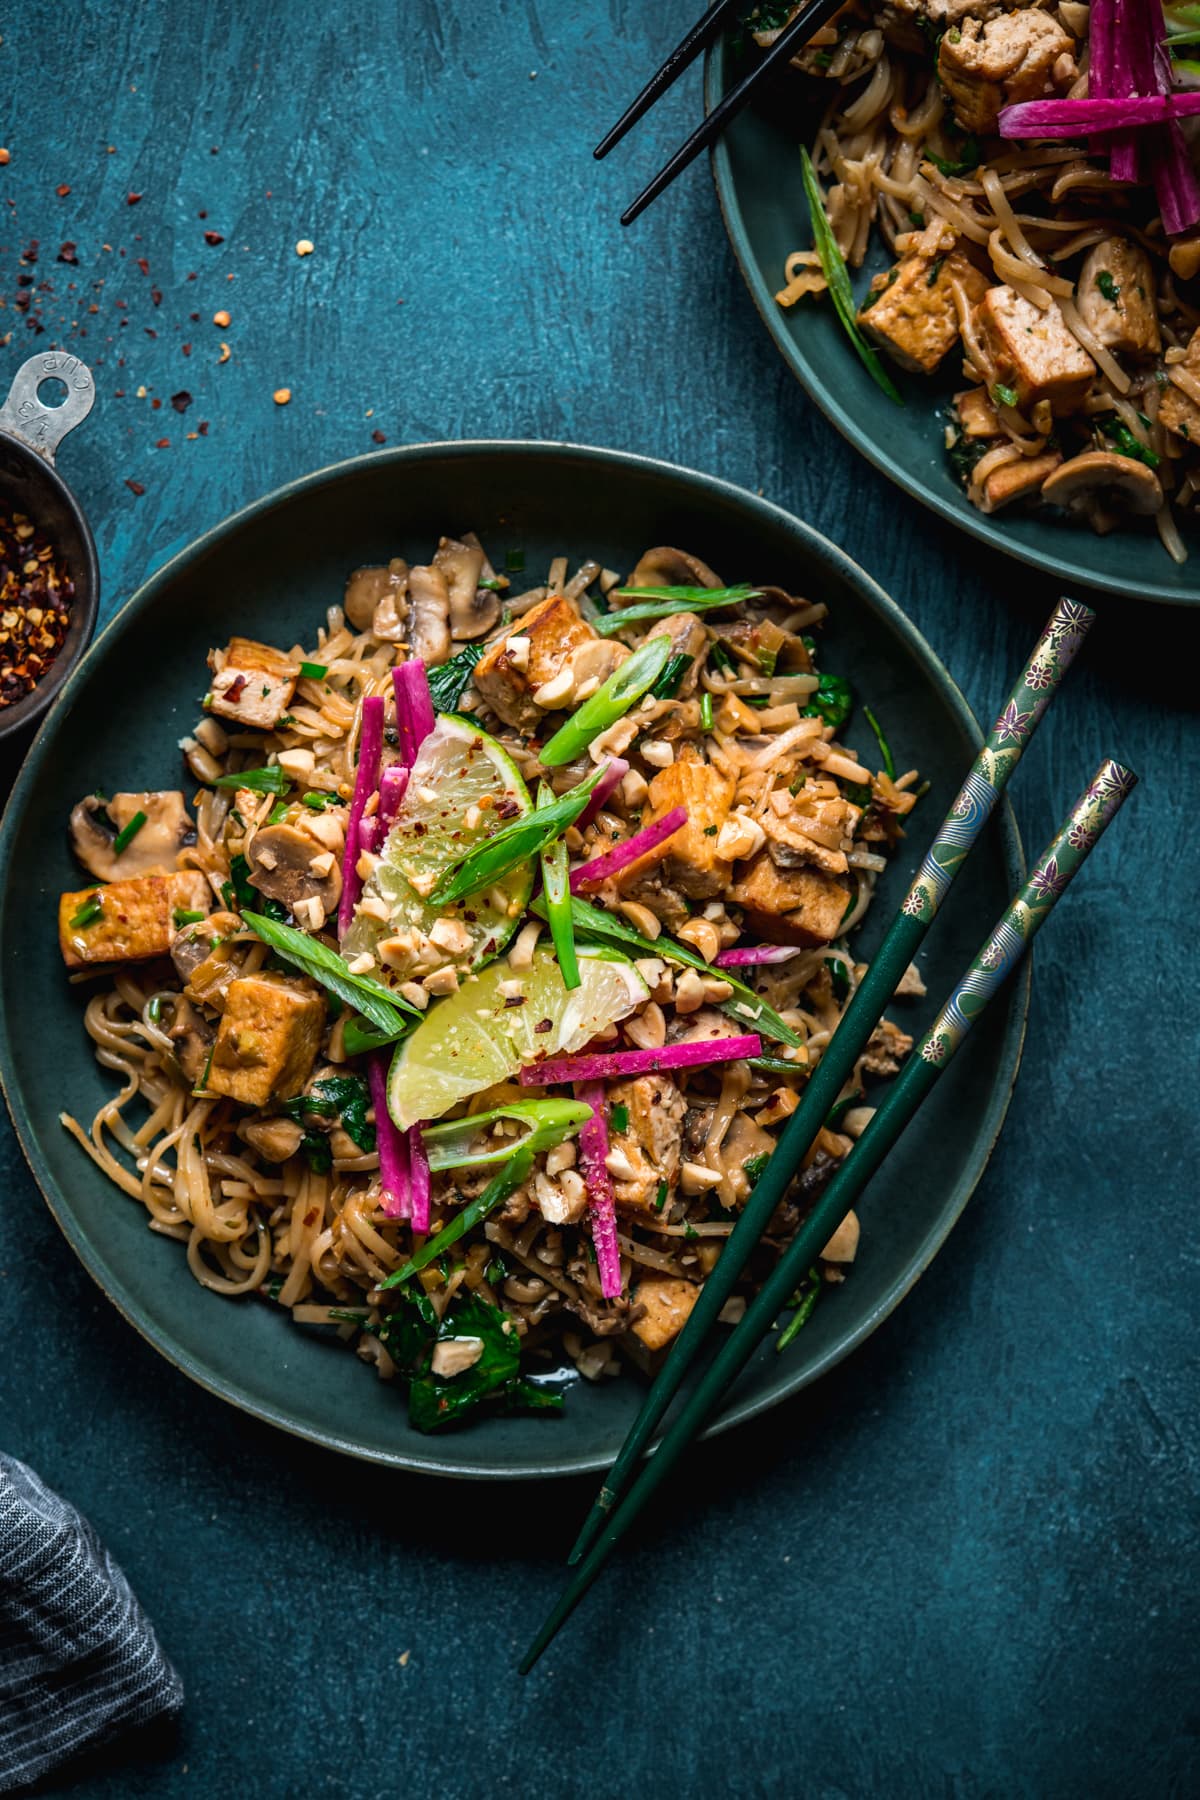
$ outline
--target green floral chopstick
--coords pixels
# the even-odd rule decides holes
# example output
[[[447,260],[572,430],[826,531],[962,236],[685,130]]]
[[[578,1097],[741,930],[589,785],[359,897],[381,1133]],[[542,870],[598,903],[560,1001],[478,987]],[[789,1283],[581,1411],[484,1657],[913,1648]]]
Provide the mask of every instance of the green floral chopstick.
[[[866,1043],[993,810],[1095,618],[1092,608],[1064,597],[1055,608],[963,783],[882,943],[808,1081],[803,1094],[681,1332],[651,1388],[589,1513],[567,1561],[576,1563],[595,1536],[642,1455],[808,1149],[828,1116]]]
[[[626,1531],[714,1411],[724,1393],[768,1333],[812,1263],[873,1176],[952,1059],[981,1013],[1019,962],[1075,874],[1136,785],[1136,775],[1110,759],[1101,766],[980,949],[850,1153],[846,1157],[757,1294],[684,1401],[658,1447],[609,1516],[520,1664],[522,1674],[529,1670],[583,1596]]]

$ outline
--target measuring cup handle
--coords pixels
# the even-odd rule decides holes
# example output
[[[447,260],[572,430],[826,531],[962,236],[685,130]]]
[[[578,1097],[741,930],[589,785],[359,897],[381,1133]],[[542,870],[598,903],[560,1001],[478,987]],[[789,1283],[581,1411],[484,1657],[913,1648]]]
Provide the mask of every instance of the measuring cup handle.
[[[92,408],[96,396],[95,381],[89,368],[76,357],[64,351],[51,350],[35,354],[17,370],[8,396],[0,410],[0,430],[10,433],[53,463],[55,451],[65,436],[85,419]],[[59,406],[47,407],[38,397],[39,386],[48,378],[57,379],[67,386],[67,397]]]

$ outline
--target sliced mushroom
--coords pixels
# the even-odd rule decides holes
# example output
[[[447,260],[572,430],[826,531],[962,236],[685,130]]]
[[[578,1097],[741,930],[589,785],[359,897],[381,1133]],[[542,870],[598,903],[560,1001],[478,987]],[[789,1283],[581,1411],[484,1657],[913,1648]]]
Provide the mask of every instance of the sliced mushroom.
[[[119,793],[106,803],[93,794],[78,802],[70,816],[70,834],[73,850],[85,869],[104,882],[156,873],[175,873],[179,850],[195,841],[195,828],[179,791]],[[146,819],[118,854],[116,846],[120,834],[141,812]]]
[[[407,588],[408,566],[402,558],[394,558],[385,566],[365,566],[354,571],[347,582],[343,600],[343,609],[347,619],[356,630],[371,629],[377,610],[386,601],[390,601],[393,612],[399,612]]]
[[[295,913],[298,903],[317,900],[327,917],[335,911],[342,892],[341,870],[332,852],[317,851],[312,839],[289,825],[279,824],[261,829],[249,840],[246,850],[250,883],[260,892],[283,903]]]
[[[413,655],[430,667],[446,661],[450,653],[449,607],[450,599],[447,578],[440,568],[430,565],[412,567],[409,574],[409,598],[411,610],[410,642]]]
[[[1084,452],[1064,462],[1046,478],[1041,489],[1042,498],[1053,504],[1084,513],[1096,531],[1103,533],[1111,529],[1121,515],[1153,515],[1164,504],[1161,485],[1153,469],[1133,458],[1103,451]]]
[[[194,1087],[200,1084],[215,1044],[217,1025],[185,998],[181,996],[177,1002],[172,1024],[167,1034],[174,1046],[176,1059],[186,1081]]]
[[[667,546],[659,546],[648,550],[643,554],[627,584],[634,587],[657,586],[700,586],[714,588],[725,585],[708,565],[686,552]]]
[[[482,547],[442,537],[432,565],[441,570],[448,584],[451,636],[456,641],[466,641],[480,636],[494,624],[500,613],[500,601],[497,592],[479,586],[485,559]]]

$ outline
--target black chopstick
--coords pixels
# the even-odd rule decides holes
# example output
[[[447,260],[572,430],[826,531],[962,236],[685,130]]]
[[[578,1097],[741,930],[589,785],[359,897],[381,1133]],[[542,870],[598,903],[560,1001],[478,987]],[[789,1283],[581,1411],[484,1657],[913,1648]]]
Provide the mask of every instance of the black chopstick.
[[[845,0],[811,0],[787,25],[757,63],[739,83],[727,93],[621,216],[621,225],[628,226],[666,189],[680,172],[704,149],[711,145],[748,101],[755,87],[777,63],[790,57],[845,4]]]
[[[674,83],[725,21],[726,16],[734,13],[743,0],[715,0],[706,13],[689,31],[643,88],[618,121],[595,148],[593,155],[598,160],[603,158]]]

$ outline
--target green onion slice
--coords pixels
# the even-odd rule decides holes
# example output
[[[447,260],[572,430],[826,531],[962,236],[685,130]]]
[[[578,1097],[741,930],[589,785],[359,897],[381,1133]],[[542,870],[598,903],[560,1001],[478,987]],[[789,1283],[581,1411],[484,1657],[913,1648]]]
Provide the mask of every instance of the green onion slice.
[[[280,797],[286,793],[290,784],[285,772],[276,764],[261,768],[246,770],[217,777],[211,785],[221,788],[243,788],[262,793],[270,793]]]
[[[892,780],[895,776],[895,765],[892,751],[883,731],[871,709],[864,705],[862,711],[877,741],[887,777]]]
[[[173,924],[177,930],[191,924],[202,922],[209,915],[203,910],[188,909],[177,907],[173,910]]]
[[[120,856],[147,822],[147,814],[139,809],[117,834],[114,840],[113,849],[115,856]]]
[[[672,587],[616,589],[615,597],[635,597],[639,602],[612,612],[594,621],[593,628],[602,636],[611,637],[627,625],[664,618],[683,611],[700,612],[737,604],[760,596],[760,591],[746,585],[721,589]]]
[[[879,357],[863,336],[856,321],[856,310],[847,267],[829,222],[817,177],[807,148],[801,147],[802,177],[812,221],[814,241],[835,309],[850,341],[863,364],[882,391],[899,406],[905,403],[885,370]]]
[[[462,1167],[482,1167],[506,1161],[520,1148],[535,1154],[554,1147],[576,1132],[592,1115],[591,1107],[581,1102],[555,1098],[515,1103],[422,1129],[422,1138],[432,1170]],[[516,1123],[520,1136],[492,1135],[492,1129],[499,1121]]]
[[[314,662],[304,661],[299,665],[299,673],[300,677],[321,681],[328,675],[328,666]]]
[[[566,988],[571,991],[580,985],[569,884],[568,854],[565,843],[559,838],[542,850],[540,858],[543,889],[546,896],[549,923],[561,974]],[[537,805],[539,810],[553,803],[554,795],[548,783],[539,784]]]
[[[430,896],[430,905],[447,906],[495,882],[541,853],[584,811],[592,791],[609,766],[607,760],[563,796],[525,816],[517,818],[480,843],[444,874]]]
[[[102,915],[103,907],[98,894],[94,893],[84,901],[69,921],[69,926],[71,930],[81,929],[92,923]]]
[[[644,642],[566,722],[541,751],[540,760],[545,767],[558,767],[573,760],[587,749],[588,745],[627,713],[654,686],[673,651],[668,635],[659,634]]]
[[[484,1219],[527,1179],[532,1167],[533,1153],[525,1146],[519,1148],[478,1197],[466,1205],[444,1229],[429,1239],[406,1264],[386,1278],[380,1285],[383,1289],[401,1285],[433,1261],[477,1223]]]

